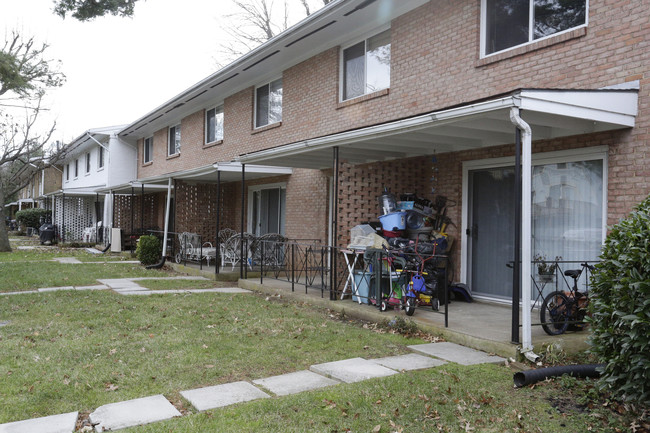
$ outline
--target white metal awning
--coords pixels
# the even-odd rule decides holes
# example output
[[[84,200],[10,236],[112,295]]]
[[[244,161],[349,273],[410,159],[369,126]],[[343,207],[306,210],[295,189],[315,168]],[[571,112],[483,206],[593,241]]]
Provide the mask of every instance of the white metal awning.
[[[169,178],[189,181],[211,183],[217,182],[217,173],[220,172],[220,181],[224,182],[241,181],[242,164],[238,162],[219,162],[205,166],[144,178],[139,179],[135,182],[149,184],[167,185]],[[249,180],[272,176],[292,174],[293,169],[281,166],[264,166],[251,164],[245,166],[246,175],[246,179]]]
[[[562,90],[529,89],[516,91],[509,95],[424,114],[405,119],[288,144],[242,155],[238,158],[239,162],[271,165],[280,164],[284,166],[321,169],[331,167],[332,147],[339,146],[339,158],[353,164],[399,159],[431,154],[459,151],[514,143],[514,128],[510,118],[510,108],[519,108],[522,118],[531,126],[534,140],[549,139],[633,127],[638,109],[638,89]]]

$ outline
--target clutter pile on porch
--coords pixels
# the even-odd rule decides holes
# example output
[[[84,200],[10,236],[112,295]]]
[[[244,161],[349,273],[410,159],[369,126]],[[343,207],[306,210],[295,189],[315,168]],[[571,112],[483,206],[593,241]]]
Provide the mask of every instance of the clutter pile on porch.
[[[378,305],[383,312],[390,307],[405,309],[407,315],[412,315],[417,307],[426,306],[438,311],[440,305],[448,303],[450,290],[467,301],[471,301],[471,293],[465,285],[454,285],[450,288],[449,255],[454,239],[444,231],[452,222],[447,215],[448,198],[441,195],[436,196],[433,202],[412,193],[402,193],[399,200],[385,187],[383,194],[378,197],[379,205],[378,221],[372,221],[352,227],[349,248],[343,251],[348,269],[348,277],[341,298],[350,293],[355,302]]]

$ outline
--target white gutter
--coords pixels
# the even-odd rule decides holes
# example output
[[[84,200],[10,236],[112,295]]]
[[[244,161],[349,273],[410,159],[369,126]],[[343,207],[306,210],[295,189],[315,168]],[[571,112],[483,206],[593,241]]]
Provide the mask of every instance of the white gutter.
[[[520,116],[519,109],[513,106],[510,111],[510,121],[521,131],[522,137],[522,195],[521,200],[522,206],[521,243],[521,258],[522,262],[521,271],[522,305],[522,345],[521,352],[529,359],[538,357],[532,353],[533,349],[531,331],[531,311],[530,307],[531,299],[531,277],[532,247],[531,243],[532,235],[531,211],[532,193],[532,131],[530,127]]]
[[[162,255],[163,259],[166,255],[168,231],[169,227],[169,223],[170,205],[171,199],[172,177],[168,178],[167,195],[166,205],[165,218],[164,231],[163,244]]]

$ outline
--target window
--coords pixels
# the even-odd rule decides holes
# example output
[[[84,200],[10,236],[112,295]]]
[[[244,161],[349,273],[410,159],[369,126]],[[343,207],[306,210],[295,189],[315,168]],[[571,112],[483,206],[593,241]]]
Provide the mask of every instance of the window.
[[[257,88],[255,98],[255,126],[256,128],[282,121],[282,95],[283,91],[282,84],[282,80],[281,78]]]
[[[85,171],[86,173],[90,173],[91,167],[91,162],[90,153],[86,153],[85,156]]]
[[[70,175],[70,163],[66,164],[65,169],[66,177],[66,181],[69,181]]]
[[[206,143],[210,143],[218,141],[223,140],[224,117],[223,106],[219,106],[217,107],[206,111]]]
[[[77,178],[79,173],[79,159],[76,159],[74,162],[74,177]]]
[[[100,169],[104,167],[104,148],[101,146],[99,146],[98,151],[98,169]]]
[[[170,156],[175,155],[180,153],[181,141],[181,125],[179,124],[169,128],[168,154]]]
[[[527,43],[586,24],[587,10],[587,0],[522,0],[514,2],[510,0],[482,0],[483,41],[483,54],[487,55]]]
[[[143,146],[143,163],[147,163],[152,162],[153,158],[153,137],[149,137],[144,139]]]
[[[274,233],[285,234],[286,194],[286,184],[270,184],[251,187],[248,195],[249,207],[249,223],[248,230],[256,236],[260,236],[269,233]]]
[[[342,55],[342,69],[343,73],[342,86],[342,99],[347,100],[390,87],[391,36],[390,28],[370,38],[344,49]]]

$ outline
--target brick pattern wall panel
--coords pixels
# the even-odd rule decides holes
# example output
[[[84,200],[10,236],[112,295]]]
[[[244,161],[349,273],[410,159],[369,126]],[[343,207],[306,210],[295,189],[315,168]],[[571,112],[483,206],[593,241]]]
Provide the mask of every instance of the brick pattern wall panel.
[[[83,239],[83,232],[85,228],[94,226],[95,222],[94,215],[94,207],[95,197],[73,197],[65,196],[65,203],[62,197],[57,197],[55,205],[56,209],[55,219],[54,223],[57,227],[60,236],[65,235],[65,242],[75,241],[79,241]]]

